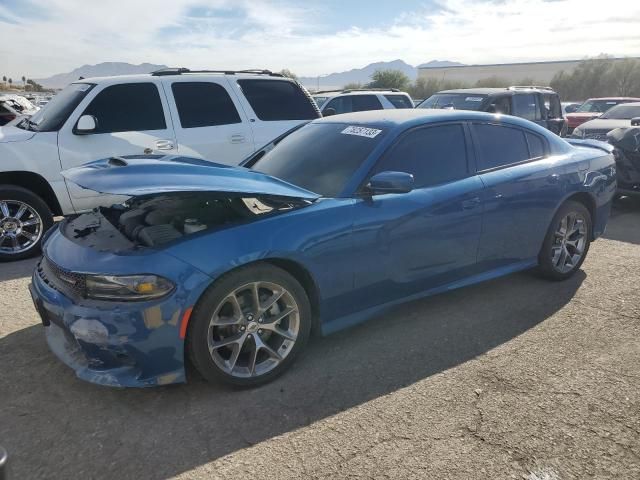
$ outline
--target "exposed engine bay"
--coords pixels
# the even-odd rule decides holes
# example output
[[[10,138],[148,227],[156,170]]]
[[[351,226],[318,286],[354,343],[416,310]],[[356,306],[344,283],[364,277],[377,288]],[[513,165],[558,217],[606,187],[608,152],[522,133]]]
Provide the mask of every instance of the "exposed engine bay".
[[[139,247],[156,247],[191,234],[222,227],[237,223],[242,223],[300,208],[311,202],[288,198],[264,197],[254,198],[224,195],[214,192],[182,192],[176,193],[147,195],[140,197],[133,197],[123,204],[106,208],[102,207],[86,213],[68,217],[60,227],[63,234],[74,242],[101,250],[119,251]]]

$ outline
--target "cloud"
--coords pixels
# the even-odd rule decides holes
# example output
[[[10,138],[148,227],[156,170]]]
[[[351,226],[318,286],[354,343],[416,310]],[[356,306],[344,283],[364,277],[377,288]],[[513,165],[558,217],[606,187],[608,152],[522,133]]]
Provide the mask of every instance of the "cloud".
[[[349,9],[347,1],[337,14],[341,16],[340,27],[332,28],[332,18],[322,3],[256,0],[116,0],[98,3],[75,0],[11,0],[0,6],[0,63],[8,75],[46,76],[88,63],[107,61],[149,62],[200,68],[289,68],[301,75],[315,75],[348,69],[376,61],[400,58],[415,65],[433,59],[446,59],[469,63],[484,63],[581,58],[606,53],[622,56],[640,56],[640,2],[609,0],[604,10],[600,0],[509,0],[489,1],[467,0],[437,0],[409,12],[399,10],[394,18],[381,18],[374,24],[345,27],[345,15],[357,18],[358,9]]]

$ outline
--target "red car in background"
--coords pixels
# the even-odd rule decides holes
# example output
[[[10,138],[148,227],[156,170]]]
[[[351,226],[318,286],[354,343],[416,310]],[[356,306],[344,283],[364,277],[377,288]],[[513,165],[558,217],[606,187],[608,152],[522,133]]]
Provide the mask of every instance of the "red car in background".
[[[611,108],[619,104],[640,101],[640,98],[628,97],[604,97],[602,98],[591,98],[586,101],[573,113],[567,114],[566,117],[568,130],[567,134],[571,134],[575,128],[585,122],[596,118]]]

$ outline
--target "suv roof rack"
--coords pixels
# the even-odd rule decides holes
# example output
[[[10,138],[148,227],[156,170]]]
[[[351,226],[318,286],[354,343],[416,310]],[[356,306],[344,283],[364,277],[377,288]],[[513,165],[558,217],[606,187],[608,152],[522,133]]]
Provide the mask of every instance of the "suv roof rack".
[[[331,93],[336,92],[342,93],[363,92],[401,92],[401,90],[394,88],[357,88],[353,89],[339,89],[325,90],[314,92],[313,94]]]
[[[531,85],[519,86],[515,85],[517,86],[512,86],[508,87],[508,90],[526,90],[537,89],[541,90],[554,91],[552,90],[554,89],[549,86],[541,86]]]
[[[160,76],[179,75],[193,73],[216,73],[229,75],[240,74],[246,74],[267,75],[277,77],[285,77],[282,74],[273,72],[269,70],[263,69],[228,70],[192,70],[182,67],[170,67],[161,69],[151,72],[151,76]]]

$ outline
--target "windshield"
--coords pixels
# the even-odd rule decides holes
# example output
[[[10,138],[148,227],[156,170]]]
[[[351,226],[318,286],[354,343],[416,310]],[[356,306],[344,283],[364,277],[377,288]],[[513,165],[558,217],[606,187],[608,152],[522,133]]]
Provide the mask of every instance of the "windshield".
[[[281,179],[290,183],[326,197],[334,197],[340,194],[357,169],[384,137],[385,131],[376,128],[330,123],[309,123],[283,139],[253,165],[252,169]]]
[[[577,109],[575,113],[602,113],[607,111],[611,108],[622,102],[614,100],[588,100]]]
[[[633,118],[640,117],[640,105],[619,105],[613,108],[612,108],[600,117],[602,119],[614,119],[629,120]]]
[[[75,83],[69,85],[57,94],[43,107],[30,118],[28,125],[38,131],[56,131],[60,129],[69,116],[87,94],[95,85],[84,83]]]
[[[442,93],[433,95],[420,104],[417,108],[432,108],[436,109],[451,108],[458,110],[480,110],[483,100],[488,96],[469,93]]]

